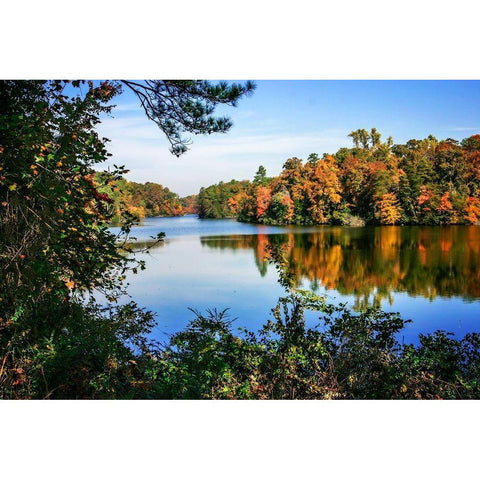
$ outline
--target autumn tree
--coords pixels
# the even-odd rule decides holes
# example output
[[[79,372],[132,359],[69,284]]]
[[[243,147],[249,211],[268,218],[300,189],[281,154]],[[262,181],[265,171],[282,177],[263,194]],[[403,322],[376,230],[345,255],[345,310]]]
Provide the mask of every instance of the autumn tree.
[[[451,201],[450,192],[446,191],[442,196],[436,209],[438,216],[440,222],[447,224],[452,223],[456,223],[456,217],[454,209]]]
[[[245,220],[252,220],[255,214],[248,209],[248,212],[245,212],[246,208],[246,203],[251,199],[248,195],[244,189],[238,193],[235,194],[228,199],[228,205],[230,210],[238,219],[242,214],[245,215]]]
[[[377,201],[376,206],[376,215],[379,220],[381,224],[389,225],[393,225],[398,224],[402,217],[402,210],[396,197],[394,193],[386,193]]]
[[[466,222],[470,224],[478,224],[480,220],[480,198],[476,197],[468,197],[463,211],[464,216],[463,217]]]
[[[309,179],[305,181],[303,188],[308,205],[308,211],[314,223],[321,224],[329,222],[334,210],[342,200],[342,190],[339,175],[339,170],[334,157],[328,155],[323,159],[314,163],[307,163],[307,169],[309,169],[307,176]]]
[[[261,219],[267,210],[270,204],[271,196],[271,188],[267,187],[261,185],[256,188],[256,214],[257,220]]]

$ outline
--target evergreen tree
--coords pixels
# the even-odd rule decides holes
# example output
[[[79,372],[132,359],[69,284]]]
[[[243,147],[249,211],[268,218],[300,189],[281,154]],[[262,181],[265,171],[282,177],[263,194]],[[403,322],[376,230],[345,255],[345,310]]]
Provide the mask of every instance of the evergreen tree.
[[[267,183],[266,172],[266,168],[261,165],[260,165],[257,171],[253,180],[254,185],[264,185]]]

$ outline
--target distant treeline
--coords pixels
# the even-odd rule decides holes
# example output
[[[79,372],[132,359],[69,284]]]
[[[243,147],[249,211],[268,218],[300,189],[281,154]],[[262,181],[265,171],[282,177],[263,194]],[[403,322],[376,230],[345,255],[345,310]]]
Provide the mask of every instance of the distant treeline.
[[[382,143],[380,133],[374,128],[369,131],[363,129],[352,132],[353,148],[342,148],[334,155],[324,154],[321,159],[316,153],[310,154],[306,162],[296,157],[287,159],[279,176],[267,177],[265,168],[261,165],[252,181],[232,181],[202,188],[196,201],[200,218],[217,218],[234,217],[241,221],[269,224],[334,224],[361,225],[366,223],[391,225],[410,224],[477,224],[480,218],[480,134],[474,135],[460,142],[450,138],[439,141],[433,135],[421,140],[410,140],[405,144],[394,144],[391,137]]]
[[[115,215],[113,220],[120,219],[122,211],[125,211],[137,219],[155,216],[180,216],[188,214],[196,213],[196,194],[181,198],[175,193],[160,184],[149,182],[144,184],[128,181],[121,177],[115,177],[103,172],[96,174],[96,181],[100,186],[98,191],[108,196],[115,211]]]

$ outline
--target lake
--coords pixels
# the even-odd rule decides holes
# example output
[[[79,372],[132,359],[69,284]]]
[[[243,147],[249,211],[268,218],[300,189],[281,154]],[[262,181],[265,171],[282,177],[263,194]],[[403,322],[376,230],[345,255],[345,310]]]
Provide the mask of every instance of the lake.
[[[460,337],[469,332],[480,331],[480,226],[415,226],[347,227],[327,226],[305,227],[281,227],[245,224],[232,220],[201,220],[191,215],[172,218],[149,218],[131,230],[139,246],[144,246],[160,231],[166,232],[166,240],[146,253],[137,254],[137,258],[146,261],[146,270],[128,276],[130,294],[139,305],[157,313],[158,325],[152,335],[161,340],[185,327],[195,316],[189,307],[204,312],[208,309],[228,309],[232,318],[237,318],[234,325],[258,330],[271,317],[270,311],[285,292],[278,282],[278,272],[266,259],[269,244],[283,248],[297,286],[314,291],[332,303],[347,303],[351,308],[360,309],[368,305],[377,304],[387,311],[400,312],[403,318],[413,320],[402,332],[403,341],[417,343],[418,333],[428,333],[440,329],[451,332]],[[316,325],[318,317],[312,314],[308,318],[308,325]]]

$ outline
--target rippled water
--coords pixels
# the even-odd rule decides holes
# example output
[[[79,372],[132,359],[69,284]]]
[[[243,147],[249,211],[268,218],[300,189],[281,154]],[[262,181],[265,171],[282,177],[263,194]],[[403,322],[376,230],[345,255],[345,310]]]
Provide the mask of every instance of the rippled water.
[[[373,303],[381,305],[384,310],[401,312],[402,316],[414,320],[402,332],[406,342],[414,342],[419,334],[441,329],[463,336],[467,332],[480,330],[480,226],[410,227],[279,227],[244,224],[231,220],[199,220],[195,215],[175,218],[150,218],[132,231],[138,242],[147,242],[160,231],[166,232],[166,242],[137,257],[145,260],[147,269],[129,277],[131,295],[139,304],[157,313],[159,325],[153,334],[159,339],[182,328],[195,317],[188,307],[200,310],[229,308],[232,317],[238,317],[235,325],[258,329],[270,317],[270,310],[284,292],[278,281],[276,269],[266,260],[269,244],[283,248],[297,285],[327,296],[332,303],[346,302],[353,308],[359,309]],[[316,319],[312,314],[308,323],[315,324]]]

